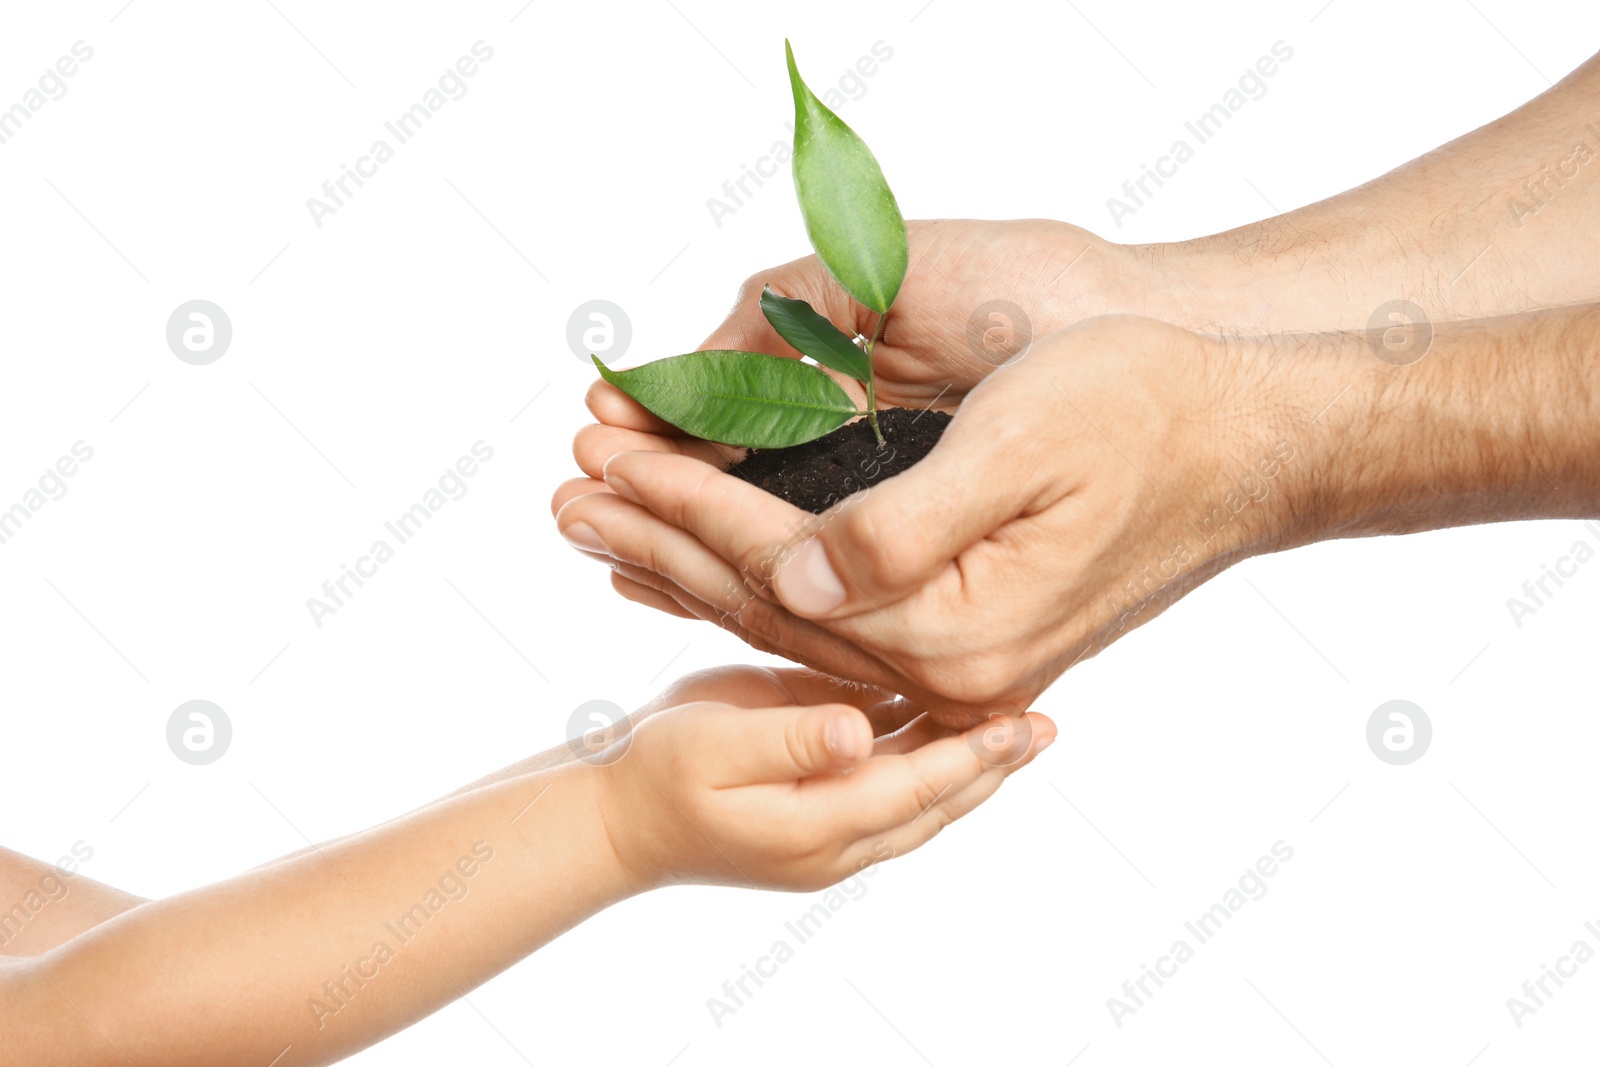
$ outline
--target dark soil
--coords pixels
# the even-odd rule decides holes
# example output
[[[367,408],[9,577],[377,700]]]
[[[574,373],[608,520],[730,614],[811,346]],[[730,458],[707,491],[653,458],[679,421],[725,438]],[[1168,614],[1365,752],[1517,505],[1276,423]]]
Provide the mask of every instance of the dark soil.
[[[935,410],[888,408],[879,411],[879,424],[886,443],[878,447],[868,422],[863,417],[813,441],[793,447],[777,449],[752,449],[730,472],[805,510],[819,514],[852,494],[906,470],[928,454],[940,438],[952,416]]]

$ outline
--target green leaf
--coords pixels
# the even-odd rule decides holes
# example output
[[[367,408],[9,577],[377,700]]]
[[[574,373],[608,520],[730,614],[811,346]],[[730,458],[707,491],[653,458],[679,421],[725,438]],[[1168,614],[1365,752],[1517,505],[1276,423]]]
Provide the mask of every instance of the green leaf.
[[[816,311],[805,301],[774,294],[768,285],[763,291],[760,303],[763,313],[776,332],[791,346],[818,363],[863,382],[871,380],[871,358],[849,337]]]
[[[793,161],[793,174],[808,237],[822,262],[847,292],[866,307],[881,314],[887,312],[903,283],[910,253],[904,220],[879,165],[868,146],[809,90],[798,72],[791,48],[786,40],[787,63],[796,107]]]
[[[693,436],[733,446],[767,448],[787,447],[816,439],[860,414],[852,399],[835,380],[817,368],[793,359],[737,350],[708,350],[670,357],[624,371],[609,370],[596,356],[591,356],[602,377],[662,419]]]

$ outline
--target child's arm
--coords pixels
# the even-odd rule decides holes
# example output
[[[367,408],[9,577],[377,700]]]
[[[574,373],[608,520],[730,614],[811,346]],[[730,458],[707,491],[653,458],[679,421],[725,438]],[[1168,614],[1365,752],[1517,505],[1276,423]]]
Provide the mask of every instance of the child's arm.
[[[377,828],[206,888],[134,907],[39,957],[0,961],[0,1048],[26,1064],[329,1063],[404,1027],[468,991],[595,912],[632,894],[669,883],[698,882],[809,890],[833,883],[867,864],[913,849],[983,799],[1054,736],[1048,720],[1030,715],[1032,746],[1009,767],[992,755],[995,738],[942,737],[901,753],[935,732],[918,723],[873,754],[872,728],[863,712],[849,706],[742,708],[723,703],[693,703],[647,716],[631,734],[626,755],[604,767],[577,761],[491,781]]]
[[[63,866],[55,866],[0,846],[0,956],[36,956],[75,937],[114,916],[144,903],[145,899],[88,878],[75,871],[77,856],[62,856]]]
[[[26,907],[26,913],[0,912],[0,956],[39,956],[118,914],[148,902],[144,898],[71,871],[72,857],[64,857],[66,869],[0,847],[0,909],[10,902]],[[629,729],[668,707],[703,700],[718,700],[745,707],[814,704],[843,701],[860,705],[871,720],[875,736],[892,734],[918,714],[891,694],[802,669],[775,669],[745,665],[701,670],[678,680],[629,716]],[[448,799],[505,780],[561,766],[578,758],[571,744],[561,744],[493,772],[406,815],[410,815]],[[357,832],[269,860],[262,867],[276,865],[362,836]],[[924,730],[917,737],[930,739]]]
[[[631,730],[656,713],[678,705],[706,700],[729,703],[741,707],[764,707],[845,702],[861,708],[868,717],[875,737],[885,737],[898,731],[922,713],[886,690],[849,682],[805,668],[774,669],[743,664],[700,670],[677,680],[626,718],[625,728]],[[572,744],[561,744],[492,772],[416,810],[420,811],[442,801],[508,779],[565,765],[579,758]],[[273,859],[269,864],[282,862],[328,846],[330,841]],[[933,724],[927,723],[916,736],[922,740],[934,739],[927,731]],[[334,842],[347,840],[356,835],[345,835]]]
[[[0,910],[0,946],[0,956],[39,956],[116,915],[146,903],[147,899],[75,873],[75,856],[62,856],[60,865],[49,864],[0,846]],[[858,703],[869,700],[865,687],[848,687],[862,696],[847,695],[846,684],[815,673],[796,669],[776,670],[752,666],[732,666],[700,671],[677,680],[629,717],[632,725],[668,707],[708,698],[748,707],[822,703],[843,699]],[[446,799],[508,779],[557,767],[576,759],[572,745],[561,744],[493,772],[407,814],[414,814]],[[264,868],[357,838],[359,833],[346,835],[269,860]],[[892,722],[868,709],[877,733],[887,733],[905,723],[905,714]],[[900,706],[880,693],[870,698],[885,701],[879,706],[895,713]]]

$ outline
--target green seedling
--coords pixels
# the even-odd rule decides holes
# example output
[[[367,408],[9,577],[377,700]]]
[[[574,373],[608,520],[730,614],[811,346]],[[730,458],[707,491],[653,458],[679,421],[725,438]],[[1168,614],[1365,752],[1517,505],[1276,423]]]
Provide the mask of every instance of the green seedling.
[[[692,435],[728,445],[764,448],[788,447],[818,438],[862,414],[846,391],[821,366],[864,383],[867,421],[882,446],[871,357],[908,268],[909,250],[905,222],[878,163],[866,143],[813,94],[802,79],[786,41],[787,66],[795,103],[793,178],[808,237],[822,264],[853,299],[878,316],[871,338],[860,340],[836,327],[807,303],[764,289],[760,303],[764,315],[781,338],[817,365],[761,353],[732,350],[701,351],[667,358],[628,370],[614,371],[592,356],[601,376],[662,419]]]

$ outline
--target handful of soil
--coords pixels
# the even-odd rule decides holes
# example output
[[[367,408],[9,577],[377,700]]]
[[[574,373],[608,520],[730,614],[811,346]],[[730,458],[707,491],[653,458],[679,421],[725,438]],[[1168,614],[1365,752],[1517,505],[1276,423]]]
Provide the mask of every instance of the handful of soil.
[[[882,408],[877,419],[886,444],[879,446],[866,419],[861,418],[808,443],[786,448],[752,450],[728,471],[804,510],[818,515],[847,497],[911,467],[931,451],[952,418],[949,414],[929,409]]]

